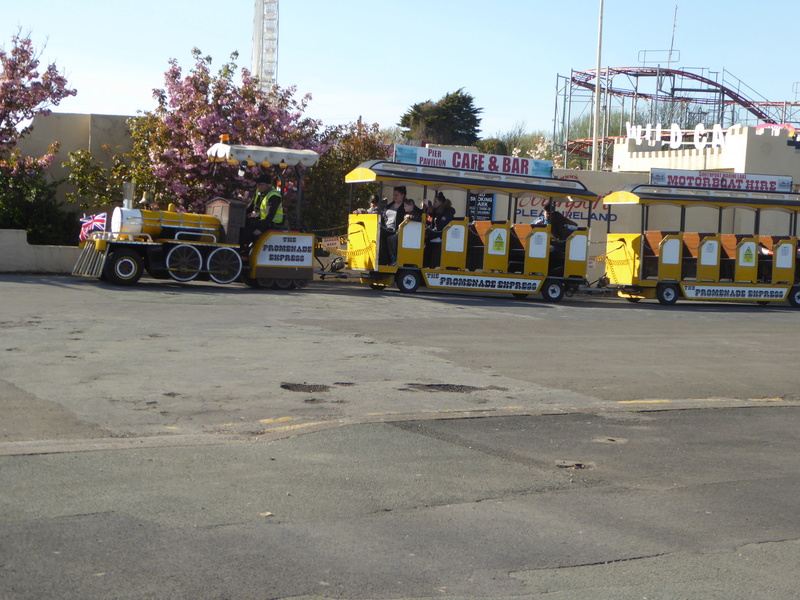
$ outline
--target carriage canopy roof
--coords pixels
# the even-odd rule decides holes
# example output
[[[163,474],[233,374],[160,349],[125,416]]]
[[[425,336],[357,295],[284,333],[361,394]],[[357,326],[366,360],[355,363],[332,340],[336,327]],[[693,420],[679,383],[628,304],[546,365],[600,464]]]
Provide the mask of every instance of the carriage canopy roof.
[[[207,152],[209,159],[213,162],[226,162],[232,165],[246,164],[250,166],[260,165],[265,168],[272,166],[284,165],[291,166],[300,165],[306,167],[314,166],[319,159],[320,155],[314,151],[249,145],[232,145],[224,143],[215,143]]]
[[[578,181],[547,178],[524,175],[514,175],[441,167],[431,167],[380,160],[374,160],[363,163],[345,176],[346,184],[385,182],[395,185],[415,185],[426,186],[437,190],[448,189],[468,190],[474,193],[503,193],[515,195],[530,195],[535,194],[554,197],[568,196],[583,199],[593,199],[597,196]]]
[[[788,193],[719,189],[658,186],[649,184],[630,184],[610,194],[603,199],[605,205],[645,205],[665,203],[688,206],[693,205],[704,205],[722,208],[727,207],[737,207],[757,209],[780,209],[792,211],[800,211],[800,194]]]

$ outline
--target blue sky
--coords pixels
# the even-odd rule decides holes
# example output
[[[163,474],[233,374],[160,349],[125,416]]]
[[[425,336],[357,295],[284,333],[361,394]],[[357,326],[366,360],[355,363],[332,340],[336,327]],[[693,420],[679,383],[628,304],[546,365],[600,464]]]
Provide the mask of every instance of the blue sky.
[[[599,0],[542,1],[538,0],[403,0],[283,0],[280,4],[278,83],[312,95],[308,115],[332,125],[362,120],[392,127],[411,105],[463,88],[475,97],[475,105],[482,108],[482,137],[489,137],[524,124],[526,130],[552,130],[557,75],[569,76],[570,69],[585,70],[596,67]],[[4,3],[0,40],[5,49],[16,30],[30,34],[44,61],[56,63],[79,93],[56,108],[58,112],[129,114],[154,109],[151,90],[162,86],[169,59],[175,57],[186,70],[191,67],[191,48],[198,47],[219,66],[238,50],[240,65],[249,67],[254,0],[130,0],[126,2],[43,0]],[[602,65],[616,67],[639,66],[640,52],[670,49],[676,4],[678,8],[673,47],[681,53],[676,66],[728,71],[771,101],[795,101],[800,69],[796,60],[796,26],[800,21],[800,0],[773,0],[761,3],[744,0],[647,0],[604,0]]]

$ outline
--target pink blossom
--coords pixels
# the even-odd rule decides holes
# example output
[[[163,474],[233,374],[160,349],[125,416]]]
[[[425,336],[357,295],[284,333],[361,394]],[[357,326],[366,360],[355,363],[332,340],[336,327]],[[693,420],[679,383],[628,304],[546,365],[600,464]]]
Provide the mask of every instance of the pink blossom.
[[[135,118],[152,125],[151,170],[172,200],[185,207],[194,206],[216,196],[235,197],[246,196],[252,187],[252,177],[260,168],[248,169],[251,176],[244,179],[237,176],[238,169],[225,164],[209,165],[206,150],[224,134],[229,134],[231,143],[321,150],[320,122],[303,116],[311,95],[296,99],[294,86],[284,89],[274,85],[269,91],[261,90],[248,70],[238,68],[233,61],[222,66],[216,75],[211,74],[211,59],[196,49],[192,52],[196,62],[193,69],[184,76],[175,59],[165,74],[165,89],[153,90],[158,106],[156,110]],[[241,84],[233,80],[238,71]]]
[[[31,165],[30,161],[21,161],[19,156],[13,158],[12,153],[19,140],[29,134],[32,130],[31,122],[34,116],[51,114],[50,108],[57,105],[65,98],[76,94],[76,90],[67,88],[67,79],[57,71],[55,64],[50,64],[42,74],[39,70],[40,60],[29,37],[23,37],[18,33],[13,36],[10,50],[0,49],[0,159],[5,159],[5,164],[16,164],[18,168],[24,169],[29,167],[19,165]],[[52,146],[45,156],[33,160],[38,168],[47,168],[54,160],[54,151]]]

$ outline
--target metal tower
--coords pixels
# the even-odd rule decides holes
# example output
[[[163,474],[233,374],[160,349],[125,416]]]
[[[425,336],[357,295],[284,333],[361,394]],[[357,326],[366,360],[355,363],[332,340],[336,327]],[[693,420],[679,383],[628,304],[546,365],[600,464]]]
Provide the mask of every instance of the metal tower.
[[[255,9],[253,29],[251,67],[253,75],[258,76],[262,89],[270,88],[277,80],[278,42],[278,0],[255,0]]]

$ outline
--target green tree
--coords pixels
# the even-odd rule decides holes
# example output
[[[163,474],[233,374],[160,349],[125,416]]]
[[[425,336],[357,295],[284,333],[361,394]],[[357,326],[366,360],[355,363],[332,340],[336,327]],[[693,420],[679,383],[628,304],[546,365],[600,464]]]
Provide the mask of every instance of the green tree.
[[[317,165],[310,170],[306,180],[305,197],[309,205],[309,210],[303,210],[304,229],[326,235],[336,235],[344,233],[347,220],[347,214],[357,207],[367,207],[369,195],[378,192],[377,185],[361,185],[355,186],[345,183],[345,175],[364,161],[388,157],[392,145],[385,142],[383,135],[377,124],[367,125],[357,122],[329,130],[324,142],[328,148],[322,155]]]
[[[477,141],[475,145],[481,153],[500,155],[508,155],[509,153],[506,145],[500,138],[488,138]]]
[[[479,138],[481,119],[479,115],[484,110],[474,105],[474,97],[461,88],[455,92],[448,93],[437,102],[427,101],[415,104],[400,118],[399,126],[406,129],[406,139],[436,144],[455,145],[473,145]]]
[[[78,191],[65,193],[68,200],[77,204],[86,211],[123,202],[122,184],[134,179],[130,165],[130,158],[127,154],[115,153],[107,146],[103,146],[103,150],[110,155],[111,166],[106,166],[96,161],[91,152],[85,149],[79,149],[68,154],[69,161],[63,164],[71,169],[66,181],[76,184]]]
[[[56,192],[58,182],[47,181],[43,169],[37,165],[29,165],[24,169],[0,168],[0,225],[0,229],[19,229],[27,231],[27,240],[30,244],[49,245],[77,245],[80,227],[77,216],[62,209],[57,201]]]

